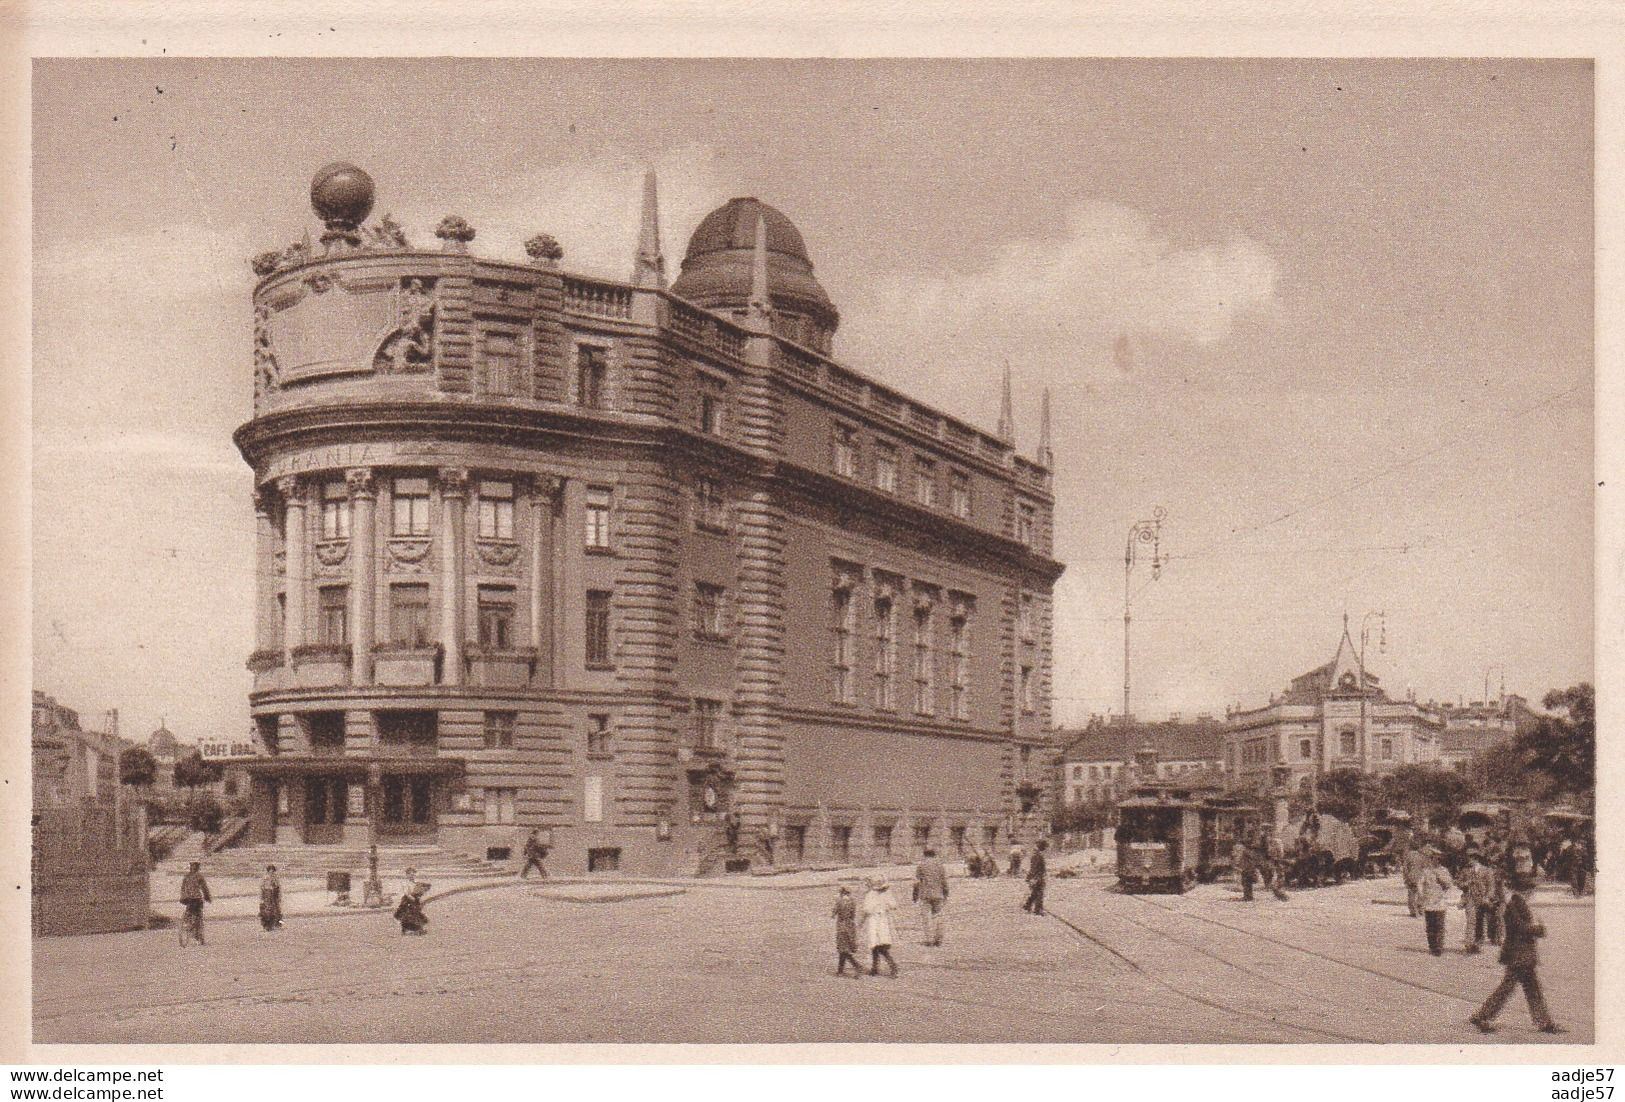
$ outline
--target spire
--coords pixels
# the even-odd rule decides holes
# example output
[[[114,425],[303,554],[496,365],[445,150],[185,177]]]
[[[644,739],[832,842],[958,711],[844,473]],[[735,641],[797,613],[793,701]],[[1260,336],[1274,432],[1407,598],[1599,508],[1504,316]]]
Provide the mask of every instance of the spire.
[[[667,287],[664,260],[661,248],[658,215],[657,182],[655,172],[651,168],[644,176],[640,232],[631,281],[634,286],[663,289]]]
[[[1047,470],[1052,470],[1054,465],[1053,458],[1050,398],[1050,392],[1047,387],[1042,390],[1041,407],[1040,432],[1036,457],[1038,464]]]
[[[764,333],[770,332],[771,304],[768,285],[768,264],[767,231],[765,218],[758,214],[752,258],[751,289],[748,304],[747,326],[757,332]]]
[[[1014,444],[1014,432],[1011,390],[1011,373],[1009,363],[1005,360],[1002,384],[1001,406],[996,433],[1000,440],[1007,444]]]

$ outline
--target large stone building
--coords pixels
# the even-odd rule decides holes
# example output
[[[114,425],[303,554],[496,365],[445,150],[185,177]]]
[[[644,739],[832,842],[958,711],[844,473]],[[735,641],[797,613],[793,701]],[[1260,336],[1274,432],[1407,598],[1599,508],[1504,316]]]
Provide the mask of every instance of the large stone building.
[[[1468,770],[1474,758],[1488,750],[1510,743],[1534,725],[1539,717],[1520,695],[1503,693],[1499,700],[1466,702],[1455,705],[1428,705],[1438,711],[1445,724],[1441,739],[1441,765],[1462,772]]]
[[[480,854],[515,847],[531,826],[546,832],[555,869],[698,870],[725,858],[778,867],[908,859],[926,843],[997,842],[1040,825],[1050,767],[1051,587],[1063,568],[1051,558],[1051,478],[1047,426],[1035,460],[1014,453],[1007,396],[998,434],[980,432],[830,359],[838,317],[789,218],[757,199],[732,199],[702,221],[668,290],[650,178],[632,279],[615,283],[560,271],[561,247],[545,234],[526,242],[529,264],[470,256],[474,228],[452,216],[438,226],[439,248],[414,250],[390,218],[363,230],[374,188],[362,170],[340,164],[318,174],[311,197],[327,233],[255,259],[255,417],[235,437],[255,475],[259,579],[252,710],[265,754],[251,765],[256,839],[311,843],[421,840]],[[723,852],[726,821],[737,823],[737,844]]]
[[[1294,792],[1334,769],[1352,768],[1369,773],[1384,773],[1404,764],[1440,764],[1444,721],[1437,712],[1412,700],[1390,700],[1375,674],[1365,669],[1346,627],[1333,660],[1292,680],[1287,690],[1260,709],[1232,710],[1227,717],[1224,767],[1237,788],[1258,793],[1288,787]]]
[[[1162,722],[1110,720],[1095,718],[1083,729],[1057,729],[1056,742],[1061,748],[1061,797],[1069,804],[1114,803],[1129,796],[1135,785],[1176,779],[1182,782],[1224,784],[1225,727],[1223,721],[1201,714],[1191,721],[1175,715]]]

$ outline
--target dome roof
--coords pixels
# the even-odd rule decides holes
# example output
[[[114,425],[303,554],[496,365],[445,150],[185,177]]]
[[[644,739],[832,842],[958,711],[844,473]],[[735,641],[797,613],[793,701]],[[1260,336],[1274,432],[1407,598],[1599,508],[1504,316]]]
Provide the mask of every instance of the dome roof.
[[[147,748],[155,757],[174,756],[178,749],[178,741],[175,735],[162,724],[149,737],[147,741]]]
[[[815,277],[803,238],[793,223],[783,213],[753,197],[734,198],[706,216],[690,238],[680,274],[671,287],[673,293],[707,308],[740,309],[747,305],[751,290],[752,264],[758,220],[765,222],[768,254],[768,289],[774,308],[809,315],[831,330],[838,321],[838,312]]]

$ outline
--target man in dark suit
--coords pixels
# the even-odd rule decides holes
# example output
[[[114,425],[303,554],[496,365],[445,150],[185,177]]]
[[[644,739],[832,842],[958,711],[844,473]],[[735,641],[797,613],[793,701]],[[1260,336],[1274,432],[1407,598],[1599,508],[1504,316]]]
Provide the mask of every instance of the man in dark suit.
[[[1523,986],[1532,1019],[1539,1030],[1546,1033],[1567,1032],[1552,1021],[1544,999],[1537,973],[1538,958],[1536,941],[1545,935],[1545,927],[1535,920],[1525,897],[1534,888],[1534,877],[1529,873],[1519,873],[1513,883],[1513,889],[1507,901],[1504,918],[1502,946],[1499,959],[1506,969],[1502,981],[1470,1020],[1483,1033],[1495,1031],[1493,1022],[1516,987]]]
[[[1030,887],[1029,894],[1023,905],[1024,910],[1037,915],[1044,915],[1044,898],[1047,876],[1047,864],[1045,854],[1047,847],[1047,841],[1039,839],[1029,866],[1027,879]]]

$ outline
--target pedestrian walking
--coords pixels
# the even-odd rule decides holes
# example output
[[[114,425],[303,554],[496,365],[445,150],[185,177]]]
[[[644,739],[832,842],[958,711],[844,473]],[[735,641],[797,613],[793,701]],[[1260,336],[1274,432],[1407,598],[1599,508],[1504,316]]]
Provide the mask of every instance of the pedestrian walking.
[[[1027,881],[1029,885],[1029,893],[1023,905],[1024,910],[1036,915],[1044,915],[1044,898],[1047,879],[1047,863],[1045,855],[1047,841],[1041,839],[1037,843],[1028,870]]]
[[[1254,888],[1257,872],[1251,849],[1243,839],[1237,839],[1233,849],[1233,861],[1241,881],[1243,901],[1250,902],[1254,900]]]
[[[1285,848],[1278,834],[1271,830],[1266,834],[1264,851],[1267,855],[1268,882],[1273,896],[1280,901],[1285,901],[1290,898],[1284,890],[1287,872]]]
[[[183,935],[191,935],[200,945],[205,943],[203,931],[203,912],[205,903],[213,901],[206,878],[202,875],[200,861],[191,861],[188,872],[183,876],[180,888],[180,901],[183,906]]]
[[[540,879],[547,879],[548,875],[543,862],[549,849],[541,842],[540,828],[532,829],[523,847],[525,864],[519,876],[523,881],[533,867],[537,870]]]
[[[1009,858],[1008,875],[1012,877],[1018,877],[1021,873],[1024,855],[1023,847],[1017,843],[1013,843],[1009,852]]]
[[[1470,1020],[1481,1032],[1489,1033],[1495,1030],[1493,1023],[1515,988],[1522,986],[1533,1022],[1541,1032],[1557,1034],[1567,1031],[1553,1021],[1545,1002],[1537,971],[1538,965],[1537,939],[1545,936],[1545,926],[1534,919],[1525,897],[1534,887],[1534,876],[1520,873],[1513,881],[1506,908],[1503,939],[1499,960],[1506,968],[1502,980]]]
[[[1427,865],[1427,859],[1422,847],[1413,843],[1406,850],[1401,860],[1402,874],[1407,893],[1407,904],[1411,918],[1421,916],[1419,888],[1423,871]]]
[[[852,966],[852,978],[861,978],[863,971],[856,956],[858,949],[857,920],[857,904],[848,887],[841,884],[832,912],[836,922],[837,976],[842,976],[848,963]]]
[[[1577,898],[1585,894],[1589,878],[1593,870],[1594,860],[1594,844],[1591,839],[1583,837],[1575,846],[1571,858],[1570,881],[1573,893]]]
[[[1477,953],[1481,951],[1481,944],[1491,929],[1493,912],[1494,876],[1481,854],[1475,852],[1470,855],[1457,881],[1462,894],[1462,908],[1464,912],[1464,953]]]
[[[1449,875],[1440,862],[1439,851],[1433,847],[1428,847],[1423,853],[1425,863],[1420,874],[1418,886],[1418,901],[1424,917],[1427,943],[1429,952],[1436,956],[1442,955],[1444,946],[1446,901],[1452,883]]]
[[[927,847],[924,852],[924,857],[917,867],[913,898],[920,904],[924,944],[928,946],[940,946],[942,942],[943,912],[949,892],[946,869],[937,857],[934,849]]]
[[[891,954],[891,947],[895,939],[895,924],[893,916],[897,908],[897,903],[884,879],[876,878],[870,880],[861,908],[865,937],[871,953],[870,975],[879,975],[879,963],[883,958],[887,963],[891,977],[896,978],[900,972]]]
[[[282,891],[275,864],[267,865],[266,874],[259,885],[259,916],[263,929],[268,932],[280,928],[283,922],[282,899]]]
[[[425,935],[428,921],[424,907],[423,897],[429,886],[424,882],[414,882],[402,895],[393,914],[400,925],[402,934]]]

